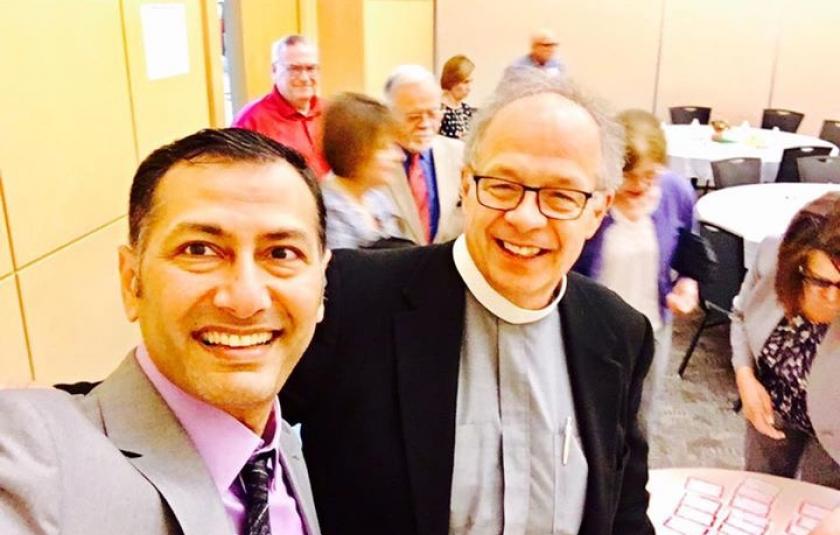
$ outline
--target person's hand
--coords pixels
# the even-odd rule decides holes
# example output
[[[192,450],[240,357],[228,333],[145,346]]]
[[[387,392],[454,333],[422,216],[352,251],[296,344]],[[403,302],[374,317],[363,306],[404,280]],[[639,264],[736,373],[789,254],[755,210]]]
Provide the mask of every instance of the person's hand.
[[[680,278],[676,283],[671,291],[666,297],[666,304],[671,312],[678,316],[684,316],[695,310],[699,302],[698,283],[692,279],[686,278]]]
[[[822,521],[818,527],[809,534],[811,535],[840,535],[840,508],[836,509]]]
[[[768,392],[755,376],[751,367],[740,367],[736,372],[736,381],[739,394],[742,403],[744,416],[757,431],[764,435],[777,440],[785,438],[784,433],[774,427],[772,403]]]

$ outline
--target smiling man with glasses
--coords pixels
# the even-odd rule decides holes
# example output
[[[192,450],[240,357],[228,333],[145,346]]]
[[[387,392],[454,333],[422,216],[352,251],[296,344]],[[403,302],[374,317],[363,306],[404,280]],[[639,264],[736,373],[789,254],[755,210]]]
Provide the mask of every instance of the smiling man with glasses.
[[[276,41],[272,46],[272,78],[274,86],[268,94],[245,106],[234,120],[233,126],[257,131],[303,154],[311,168],[320,177],[330,170],[323,155],[320,141],[322,128],[322,106],[318,94],[320,75],[320,68],[317,48],[301,35],[291,35]]]
[[[623,151],[621,130],[599,107],[563,80],[532,68],[509,73],[477,117],[467,144],[460,182],[465,232],[452,243],[392,251],[337,251],[328,273],[326,316],[309,349],[280,395],[286,416],[302,424],[303,443],[322,529],[327,534],[577,533],[586,535],[653,534],[647,515],[647,445],[636,421],[643,381],[653,354],[650,322],[611,292],[570,270],[587,238],[599,227],[621,174]]]

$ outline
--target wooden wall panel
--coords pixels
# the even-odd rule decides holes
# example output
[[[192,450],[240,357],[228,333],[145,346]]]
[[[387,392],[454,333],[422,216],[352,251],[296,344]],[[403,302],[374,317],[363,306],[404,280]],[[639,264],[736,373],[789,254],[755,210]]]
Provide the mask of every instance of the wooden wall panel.
[[[199,0],[172,0],[165,2],[158,0],[122,0],[125,29],[125,39],[131,88],[134,121],[138,154],[141,159],[158,147],[197,130],[210,126],[210,104],[208,100],[207,84],[208,80],[205,64],[202,14]],[[189,65],[187,73],[158,79],[150,79],[147,69],[148,59],[145,52],[141,12],[142,5],[169,4],[184,6]]]
[[[298,0],[225,0],[225,23],[227,54],[229,61],[233,100],[233,108],[235,113],[248,102],[265,94],[272,88],[270,48],[273,42],[282,37],[300,31],[298,4]],[[333,0],[341,3],[347,0]]]
[[[4,205],[2,176],[0,173],[0,279],[13,271],[13,264],[11,254],[11,249],[8,238],[8,230],[6,224],[6,215],[3,207]]]
[[[805,117],[799,129],[800,133],[817,135],[824,119],[840,120],[840,69],[836,68],[840,49],[840,2],[824,0],[802,0],[796,2],[786,1],[783,8],[781,37],[772,100],[772,107],[791,109],[804,113]]]
[[[129,183],[136,161],[119,2],[69,2],[65,0],[33,0],[25,2],[4,2],[0,10],[0,50],[13,52],[0,54],[0,160],[12,237],[18,266],[24,265],[124,214]]]
[[[27,381],[31,379],[28,356],[25,339],[23,324],[20,312],[20,306],[14,276],[0,278],[0,383],[7,382]]]
[[[742,0],[738,2],[727,0],[666,1],[662,41],[661,62],[656,113],[664,120],[670,120],[667,107],[683,105],[712,106],[712,117],[728,120],[732,124],[738,124],[747,119],[753,126],[760,123],[761,111],[767,104],[770,92],[777,35],[779,0]]]
[[[61,381],[92,380],[105,377],[140,339],[137,329],[125,319],[121,302],[117,264],[117,247],[126,240],[126,223],[123,219],[20,271],[21,298],[29,332],[31,354],[36,381],[48,384]]]

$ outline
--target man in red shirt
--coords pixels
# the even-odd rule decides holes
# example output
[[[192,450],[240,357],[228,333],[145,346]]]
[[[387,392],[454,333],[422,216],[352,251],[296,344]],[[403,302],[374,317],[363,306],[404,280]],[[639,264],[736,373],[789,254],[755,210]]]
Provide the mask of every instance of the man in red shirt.
[[[316,47],[301,35],[291,35],[275,42],[272,47],[272,75],[274,86],[271,92],[245,106],[234,120],[233,126],[257,131],[300,152],[317,175],[321,178],[329,169],[321,150],[322,106],[318,97],[319,69],[318,53]]]

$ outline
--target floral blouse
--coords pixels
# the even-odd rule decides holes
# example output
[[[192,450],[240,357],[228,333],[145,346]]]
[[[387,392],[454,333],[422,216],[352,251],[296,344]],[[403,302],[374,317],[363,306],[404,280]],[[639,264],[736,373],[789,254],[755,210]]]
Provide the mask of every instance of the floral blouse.
[[[772,401],[774,409],[786,422],[797,428],[814,435],[814,430],[808,415],[806,398],[809,373],[818,347],[826,335],[828,324],[818,324],[810,322],[800,314],[789,320],[786,316],[782,319],[766,341],[757,359],[757,374],[760,381],[767,389]]]
[[[470,123],[475,110],[463,101],[458,108],[449,107],[444,103],[440,104],[443,112],[440,129],[440,134],[451,138],[460,139],[464,137],[469,130]]]

